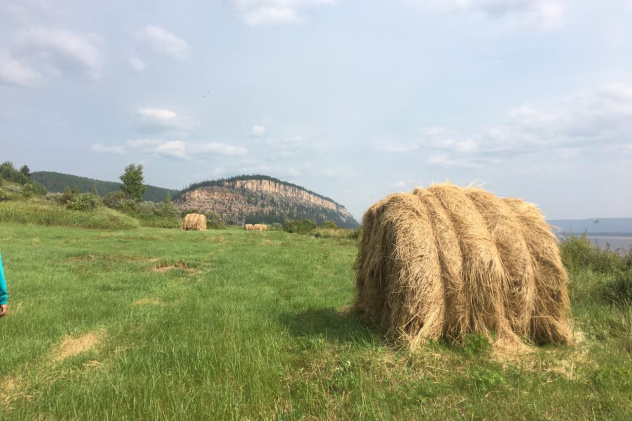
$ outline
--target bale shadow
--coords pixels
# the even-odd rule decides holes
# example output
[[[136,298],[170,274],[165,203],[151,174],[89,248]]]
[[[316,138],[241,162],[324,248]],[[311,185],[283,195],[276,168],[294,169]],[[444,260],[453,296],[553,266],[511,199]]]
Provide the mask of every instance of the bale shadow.
[[[382,338],[376,327],[368,324],[361,319],[356,315],[347,311],[339,311],[333,308],[323,308],[321,309],[312,309],[299,313],[282,313],[279,317],[281,323],[287,327],[290,334],[297,337],[321,337],[332,342],[373,342]]]

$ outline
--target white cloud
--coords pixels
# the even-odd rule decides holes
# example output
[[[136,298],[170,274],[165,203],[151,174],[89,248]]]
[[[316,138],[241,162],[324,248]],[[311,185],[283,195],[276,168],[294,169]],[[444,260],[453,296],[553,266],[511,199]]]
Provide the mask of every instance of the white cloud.
[[[135,117],[136,127],[138,131],[146,133],[169,135],[182,135],[187,133],[195,127],[196,123],[194,119],[187,117],[179,116],[173,111],[166,109],[144,108],[139,108],[136,112]]]
[[[544,30],[550,29],[556,26],[560,23],[563,13],[562,0],[415,0],[416,2],[428,7],[435,9],[454,12],[469,12],[480,13],[487,16],[498,18],[516,18],[521,25]]]
[[[249,151],[245,148],[216,142],[204,143],[185,142],[180,140],[165,141],[149,138],[151,139],[138,139],[126,142],[129,148],[141,150],[146,153],[150,153],[179,160],[191,160],[197,157],[211,156],[237,156],[246,154]]]
[[[304,10],[334,3],[334,0],[231,0],[232,5],[241,19],[249,26],[280,25],[297,22],[301,20],[300,12]]]
[[[416,150],[420,148],[420,144],[418,142],[406,143],[402,142],[386,141],[379,141],[374,144],[374,149],[385,152],[410,152]]]
[[[49,62],[61,72],[74,73],[78,71],[87,73],[90,78],[99,79],[104,61],[103,53],[97,45],[99,41],[97,36],[74,33],[64,30],[39,27],[32,27],[18,31],[17,44],[20,51],[32,53]]]
[[[353,178],[357,178],[361,175],[357,170],[347,167],[343,167],[341,168],[325,168],[319,171],[322,176],[330,178],[346,179]]]
[[[619,83],[610,85],[602,89],[564,98],[546,106],[536,107],[532,105],[521,106],[509,112],[506,121],[502,124],[487,127],[477,134],[465,137],[445,130],[438,135],[425,140],[424,149],[431,154],[428,164],[447,167],[473,167],[509,161],[520,158],[537,159],[550,157],[564,159],[581,155],[618,152],[629,153],[632,149],[632,84]]]
[[[37,72],[25,66],[14,59],[7,53],[0,50],[0,84],[11,85],[25,87],[35,87],[41,79],[41,75]]]
[[[124,147],[118,146],[106,146],[99,144],[94,144],[91,146],[91,150],[96,153],[105,153],[122,154],[126,153],[126,149]]]
[[[132,69],[137,72],[141,72],[145,70],[146,66],[143,60],[138,57],[135,56],[130,58],[129,63]]]
[[[252,127],[251,134],[251,135],[257,137],[263,135],[266,131],[266,127],[262,125],[255,125]]]
[[[155,53],[163,54],[177,60],[186,60],[189,56],[189,47],[188,43],[170,32],[158,26],[152,25],[148,25],[140,31],[137,38],[148,44]]]
[[[242,147],[216,142],[203,143],[187,142],[179,140],[171,140],[167,141],[156,138],[141,138],[133,140],[126,141],[126,146],[105,146],[97,144],[91,146],[92,151],[98,153],[103,153],[126,154],[136,150],[146,154],[150,154],[178,160],[193,160],[198,157],[203,158],[209,156],[221,156],[225,157],[234,156],[239,156],[247,154],[248,150]]]

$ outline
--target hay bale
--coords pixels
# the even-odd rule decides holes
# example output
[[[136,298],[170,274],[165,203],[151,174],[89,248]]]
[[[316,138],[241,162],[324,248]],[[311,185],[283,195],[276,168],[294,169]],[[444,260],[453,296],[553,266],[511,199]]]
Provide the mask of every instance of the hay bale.
[[[503,341],[518,343],[525,337],[536,343],[553,342],[567,344],[571,341],[570,308],[567,287],[567,276],[561,261],[557,240],[537,207],[518,199],[502,199],[478,188],[461,188],[444,182],[425,189],[417,188],[412,192],[391,195],[373,205],[364,215],[359,252],[355,263],[357,296],[354,305],[355,311],[381,325],[388,336],[404,340],[413,350],[428,340],[444,338],[459,344],[468,333],[478,333],[491,337],[492,331]]]
[[[253,229],[256,231],[266,231],[268,227],[264,224],[254,224]]]
[[[207,220],[205,215],[200,214],[196,214],[188,214],[184,217],[182,225],[182,230],[197,230],[202,231],[207,229],[206,224],[207,226]]]
[[[244,229],[248,231],[250,230],[254,230],[254,228],[253,224],[245,224]]]

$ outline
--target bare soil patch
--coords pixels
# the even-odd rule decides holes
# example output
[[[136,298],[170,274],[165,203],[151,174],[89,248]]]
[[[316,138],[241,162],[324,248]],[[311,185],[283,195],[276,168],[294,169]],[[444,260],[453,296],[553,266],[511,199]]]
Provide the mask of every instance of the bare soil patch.
[[[62,361],[69,357],[77,355],[81,353],[92,349],[98,345],[104,334],[101,330],[97,332],[91,332],[83,335],[77,338],[74,338],[70,335],[66,335],[61,345],[61,349],[56,356],[56,361]]]

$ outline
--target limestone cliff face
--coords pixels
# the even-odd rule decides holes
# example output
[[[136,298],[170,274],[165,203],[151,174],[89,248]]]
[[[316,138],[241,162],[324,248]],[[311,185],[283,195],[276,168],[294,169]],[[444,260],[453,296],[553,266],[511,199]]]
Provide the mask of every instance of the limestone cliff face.
[[[254,178],[250,179],[223,180],[216,182],[209,186],[202,186],[183,193],[174,203],[181,209],[192,208],[208,211],[219,212],[225,222],[237,224],[264,222],[268,223],[282,222],[288,219],[310,219],[320,224],[325,220],[330,220],[342,227],[355,228],[359,225],[348,211],[341,205],[331,200],[294,185],[275,180]]]

